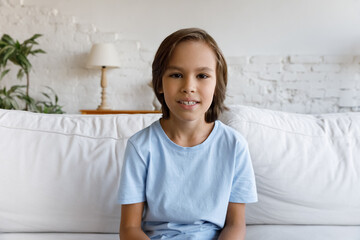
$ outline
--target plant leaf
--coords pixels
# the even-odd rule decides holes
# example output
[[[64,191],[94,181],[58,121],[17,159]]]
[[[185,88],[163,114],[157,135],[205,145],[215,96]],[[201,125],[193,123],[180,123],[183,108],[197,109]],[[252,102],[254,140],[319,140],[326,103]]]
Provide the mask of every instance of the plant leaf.
[[[42,36],[42,34],[34,34],[32,37],[24,41],[23,44],[28,45],[26,44],[30,44],[29,43],[34,45],[38,45],[38,43],[34,40]]]
[[[22,48],[21,47],[21,45],[19,41],[17,40],[15,43],[15,47],[18,49]]]
[[[4,52],[13,50],[14,51],[15,50],[14,46],[9,45],[7,46],[6,46],[0,49],[0,55],[3,54],[5,55],[6,53]]]
[[[22,68],[20,68],[17,74],[17,78],[20,80],[23,78],[24,74],[24,72]]]
[[[15,85],[11,87],[9,91],[15,92],[22,88],[27,87],[24,85]]]
[[[8,45],[8,43],[4,42],[6,41],[0,40],[0,47],[3,47]]]
[[[0,82],[4,77],[10,70],[11,69],[7,69],[3,71],[0,76]]]
[[[46,93],[42,92],[42,93],[47,99],[51,100],[51,97]]]
[[[34,40],[44,35],[41,34],[35,34],[30,38]]]
[[[31,39],[29,39],[25,41],[24,40],[23,45],[24,45],[33,44],[31,45],[35,45],[39,44],[35,41]]]
[[[27,57],[21,54],[17,55],[17,57],[19,61],[20,64],[24,70],[25,73],[29,73],[30,70],[32,66],[31,64],[27,58]]]
[[[22,50],[24,56],[28,56],[31,51],[32,47],[33,46],[28,47],[24,46],[23,45]]]
[[[2,38],[0,39],[10,45],[14,45],[15,43],[15,41],[7,34],[3,34]]]
[[[44,54],[47,53],[43,50],[41,49],[37,49],[30,52],[30,54],[34,55],[40,53]]]
[[[15,48],[10,48],[7,53],[4,54],[3,59],[5,65],[6,63],[7,62],[10,57],[11,59],[11,55],[15,52]]]

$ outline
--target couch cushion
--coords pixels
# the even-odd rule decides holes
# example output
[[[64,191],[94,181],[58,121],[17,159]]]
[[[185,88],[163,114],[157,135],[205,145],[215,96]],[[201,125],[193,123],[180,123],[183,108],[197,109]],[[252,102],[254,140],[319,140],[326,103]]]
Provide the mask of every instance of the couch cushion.
[[[128,138],[137,131],[147,126],[160,117],[160,114],[133,115],[49,115],[18,111],[12,111],[0,110],[0,232],[97,232],[114,233],[118,232],[120,217],[120,207],[117,203],[117,193],[124,149]]]
[[[302,225],[251,225],[247,226],[246,233],[246,240],[358,240],[360,235],[360,226],[336,226]]]
[[[221,120],[242,133],[249,143],[257,184],[259,202],[247,205],[247,223],[256,224],[313,224],[360,225],[360,113],[346,113],[315,115],[307,115],[281,112],[242,106],[231,106],[230,110],[222,115]]]

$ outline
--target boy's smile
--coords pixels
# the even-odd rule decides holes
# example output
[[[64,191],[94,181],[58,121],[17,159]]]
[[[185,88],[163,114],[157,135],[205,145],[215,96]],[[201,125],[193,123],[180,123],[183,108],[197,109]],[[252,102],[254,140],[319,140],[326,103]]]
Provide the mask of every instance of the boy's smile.
[[[216,85],[216,59],[213,50],[205,43],[201,41],[194,41],[190,40],[179,43],[174,50],[168,64],[162,79],[162,83],[163,87],[161,92],[164,94],[165,101],[170,111],[170,120],[191,121],[197,120],[201,122],[205,122],[205,114],[211,105]]]
[[[191,109],[193,109],[196,105],[200,103],[199,101],[189,100],[182,100],[178,101],[178,102],[182,108],[190,110]]]

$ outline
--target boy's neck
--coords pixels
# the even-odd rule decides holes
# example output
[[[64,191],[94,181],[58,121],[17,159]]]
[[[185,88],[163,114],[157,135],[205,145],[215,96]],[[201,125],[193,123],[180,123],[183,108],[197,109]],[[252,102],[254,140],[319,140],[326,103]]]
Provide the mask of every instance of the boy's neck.
[[[200,144],[205,141],[210,134],[214,126],[214,122],[210,123],[203,121],[199,121],[179,122],[171,118],[169,119],[160,119],[160,123],[164,131],[169,138],[176,144],[183,147],[192,147]]]

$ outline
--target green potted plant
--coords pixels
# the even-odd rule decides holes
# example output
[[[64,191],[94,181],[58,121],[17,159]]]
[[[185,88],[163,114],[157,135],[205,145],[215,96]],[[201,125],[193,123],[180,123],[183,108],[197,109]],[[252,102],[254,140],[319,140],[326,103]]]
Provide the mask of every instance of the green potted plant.
[[[41,49],[33,49],[35,45],[39,45],[36,39],[42,36],[41,34],[35,34],[30,38],[21,43],[5,33],[0,40],[0,81],[7,75],[10,69],[7,69],[8,60],[20,68],[17,73],[17,78],[21,80],[25,74],[26,78],[26,90],[25,94],[20,91],[24,86],[15,85],[8,90],[4,87],[0,92],[0,108],[13,109],[20,109],[17,100],[21,101],[25,103],[25,110],[28,110],[36,112],[57,113],[64,113],[58,103],[58,97],[52,88],[51,90],[54,95],[54,102],[48,94],[42,93],[47,99],[47,101],[37,101],[29,96],[30,77],[30,73],[32,66],[28,58],[31,55],[36,55],[40,53],[47,53]]]

